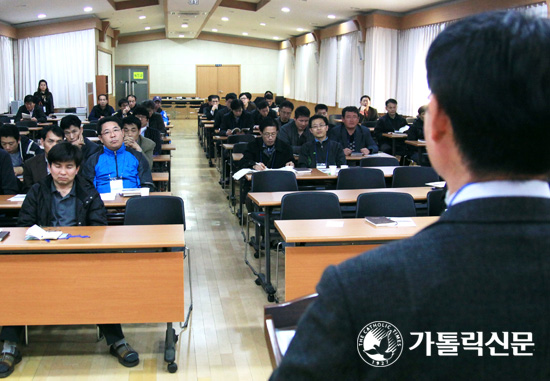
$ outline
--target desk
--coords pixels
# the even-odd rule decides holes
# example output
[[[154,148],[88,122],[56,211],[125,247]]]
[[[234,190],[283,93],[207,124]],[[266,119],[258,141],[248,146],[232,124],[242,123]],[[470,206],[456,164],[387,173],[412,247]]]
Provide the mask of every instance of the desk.
[[[171,151],[176,150],[176,148],[175,144],[162,144],[161,146],[161,150],[164,151]]]
[[[309,246],[285,247],[285,296],[286,300],[314,293],[316,285],[319,281],[324,270],[330,265],[334,265],[391,241],[411,237],[427,226],[437,221],[439,217],[413,217],[416,227],[374,227],[363,219],[311,220],[275,220],[275,226],[287,243],[324,243],[320,246]],[[334,245],[347,242],[355,244],[351,245]]]
[[[392,140],[392,155],[395,155],[396,147],[396,139],[405,139],[407,138],[407,134],[405,133],[384,133],[381,135]]]
[[[3,270],[4,292],[2,313],[0,317],[0,325],[57,325],[170,322],[167,327],[165,357],[172,364],[175,357],[174,350],[175,333],[171,322],[183,321],[185,317],[184,308],[183,252],[156,252],[132,253],[133,249],[150,249],[177,248],[185,246],[183,225],[144,225],[140,226],[110,226],[62,227],[62,231],[75,235],[89,235],[91,238],[73,238],[55,241],[24,241],[26,228],[7,228],[11,233],[0,245],[0,266]]]
[[[422,157],[423,151],[424,150],[426,146],[426,142],[424,141],[416,141],[406,140],[405,143],[412,146],[416,147],[418,151],[418,160],[420,161]]]
[[[430,187],[413,187],[409,188],[386,188],[366,189],[344,190],[325,190],[317,192],[329,192],[337,195],[340,203],[355,203],[358,196],[363,193],[386,192],[390,192],[409,193],[418,201],[427,199],[427,193],[433,189]],[[245,262],[251,269],[258,278],[257,281],[261,284],[268,295],[268,301],[273,302],[276,291],[271,282],[271,272],[270,237],[270,228],[269,223],[264,223],[264,230],[266,267],[265,275],[257,272],[249,263]],[[283,195],[294,192],[249,192],[248,196],[258,208],[264,208],[265,212],[265,221],[270,221],[270,217],[272,208],[280,206]],[[315,236],[325,237],[326,233],[325,224]],[[306,221],[300,221],[301,224],[307,225]],[[283,236],[286,242],[295,242],[288,240]],[[342,221],[348,221],[351,219],[345,219]],[[302,241],[305,242],[315,242],[313,241]],[[364,219],[359,220],[364,221]]]
[[[395,158],[395,157],[384,152],[379,152],[375,154],[364,155],[350,156],[346,156],[346,161],[350,162],[354,162],[355,165],[358,161],[359,161],[364,158],[377,157],[384,157]],[[352,163],[347,163],[350,164]]]
[[[153,165],[154,167],[154,163],[166,163],[167,170],[168,176],[168,191],[171,191],[171,155],[167,154],[163,155],[157,155],[153,157]]]

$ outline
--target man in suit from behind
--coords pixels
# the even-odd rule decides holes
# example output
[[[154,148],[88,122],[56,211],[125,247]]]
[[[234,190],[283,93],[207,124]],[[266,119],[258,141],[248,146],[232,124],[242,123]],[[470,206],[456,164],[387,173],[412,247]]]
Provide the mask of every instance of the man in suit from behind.
[[[33,157],[24,162],[23,167],[23,180],[25,193],[29,190],[32,185],[40,181],[49,174],[49,168],[47,160],[47,154],[51,148],[64,139],[64,132],[60,127],[52,125],[44,127],[42,131],[41,146],[44,147],[44,152]]]
[[[550,170],[550,150],[546,147],[550,137],[550,60],[550,20],[502,11],[476,15],[450,25],[433,41],[426,59],[428,83],[432,93],[425,121],[427,148],[433,167],[448,182],[447,210],[438,221],[411,238],[388,244],[326,270],[317,288],[319,296],[299,322],[296,334],[272,379],[330,379],[439,380],[443,379],[510,380],[540,380],[550,378],[550,323],[547,317],[550,312],[550,194],[547,177]],[[531,139],[517,139],[527,131]]]

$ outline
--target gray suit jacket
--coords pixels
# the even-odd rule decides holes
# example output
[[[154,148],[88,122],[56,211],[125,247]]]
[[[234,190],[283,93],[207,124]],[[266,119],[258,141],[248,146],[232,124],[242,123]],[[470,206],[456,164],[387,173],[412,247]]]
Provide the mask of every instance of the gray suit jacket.
[[[140,146],[142,150],[142,154],[143,154],[149,164],[149,166],[152,171],[153,165],[153,152],[156,146],[155,142],[150,139],[147,138],[140,135],[139,136],[137,144]]]
[[[293,147],[293,154],[299,154],[301,150],[301,146],[299,143],[299,139],[298,130],[296,126],[295,120],[291,120],[290,122],[281,127],[277,137],[282,141]],[[315,140],[312,134],[309,130],[309,128],[306,128],[303,133],[306,137],[307,142]]]
[[[313,303],[299,322],[297,333],[273,379],[290,380],[312,379],[341,380],[375,379],[394,380],[440,380],[444,379],[477,380],[538,380],[550,378],[550,209],[550,199],[518,198],[490,198],[467,201],[451,207],[437,222],[411,238],[386,245],[326,270],[317,288],[320,297]],[[507,350],[493,343],[496,351],[510,353],[507,357],[490,357],[488,345],[483,346],[483,357],[478,357],[476,351],[458,349],[458,356],[448,357],[438,355],[438,345],[431,344],[431,356],[426,356],[426,334],[418,348],[409,350],[417,341],[417,337],[409,332],[431,332],[431,340],[438,343],[438,332],[457,332],[459,342],[461,332],[483,332],[483,342],[488,343],[492,333],[509,332],[511,345],[513,332],[532,332],[534,347],[526,347],[533,356],[514,356],[510,346]],[[373,367],[365,363],[358,354],[357,337],[364,326],[375,321],[386,321],[396,326],[403,336],[403,352],[396,362],[386,367]]]

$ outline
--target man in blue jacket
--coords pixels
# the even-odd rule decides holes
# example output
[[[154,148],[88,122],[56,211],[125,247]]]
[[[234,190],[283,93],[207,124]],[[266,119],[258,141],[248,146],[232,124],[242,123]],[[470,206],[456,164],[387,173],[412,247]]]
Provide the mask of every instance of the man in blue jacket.
[[[96,153],[89,157],[83,168],[83,176],[93,182],[99,193],[108,193],[120,191],[123,189],[145,187],[154,188],[150,167],[145,157],[140,153],[124,145],[124,135],[122,130],[121,121],[115,117],[108,117],[100,120],[98,124],[98,135],[104,146],[103,150]]]

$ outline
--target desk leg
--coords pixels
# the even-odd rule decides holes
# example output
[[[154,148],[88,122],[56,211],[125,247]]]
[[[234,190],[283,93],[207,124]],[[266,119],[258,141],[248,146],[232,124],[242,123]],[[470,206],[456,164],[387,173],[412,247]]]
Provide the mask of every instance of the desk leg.
[[[175,343],[177,343],[178,337],[173,327],[172,328],[172,323],[167,323],[167,327],[165,341],[164,361],[168,363],[168,371],[171,373],[175,373],[178,368],[175,362]]]
[[[221,164],[222,168],[221,169],[221,175],[220,184],[223,190],[224,189],[225,189],[226,169],[226,152],[222,144],[221,153]]]
[[[265,222],[264,226],[265,248],[265,257],[266,263],[265,267],[266,269],[265,276],[262,274],[258,274],[262,282],[262,286],[267,294],[267,298],[269,302],[275,302],[275,295],[276,291],[273,286],[271,282],[271,267],[270,258],[271,260],[270,251],[270,217],[271,207],[267,206],[265,209]]]
[[[392,141],[392,156],[395,156],[396,146],[396,139],[391,139]]]

